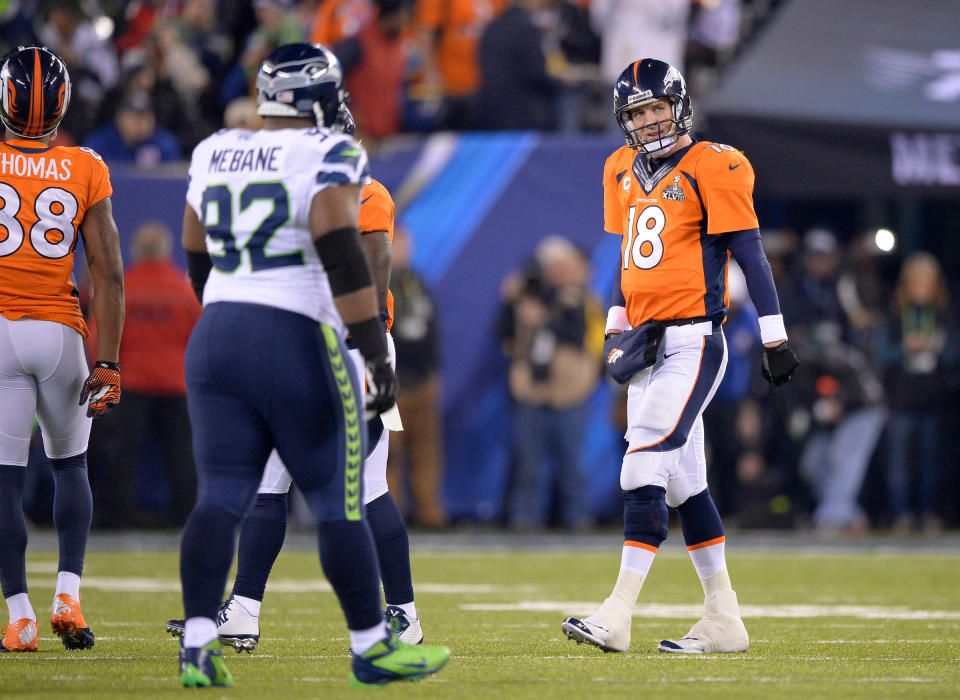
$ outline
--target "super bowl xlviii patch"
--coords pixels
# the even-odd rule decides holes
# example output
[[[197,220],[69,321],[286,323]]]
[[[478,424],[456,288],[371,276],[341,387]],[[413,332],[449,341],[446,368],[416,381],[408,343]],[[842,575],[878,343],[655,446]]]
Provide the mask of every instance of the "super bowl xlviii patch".
[[[674,184],[665,188],[662,194],[663,199],[672,200],[682,202],[684,201],[684,190],[678,185],[681,178],[680,174],[674,177]]]

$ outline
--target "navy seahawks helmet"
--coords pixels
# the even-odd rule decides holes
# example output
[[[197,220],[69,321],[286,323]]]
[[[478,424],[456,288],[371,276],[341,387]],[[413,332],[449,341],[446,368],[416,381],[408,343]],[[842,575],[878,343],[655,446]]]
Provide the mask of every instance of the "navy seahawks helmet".
[[[683,134],[688,133],[692,127],[692,104],[686,88],[685,80],[679,70],[667,63],[656,59],[644,58],[630,64],[620,75],[614,89],[614,114],[629,147],[654,155],[670,149]],[[659,138],[645,144],[628,118],[628,112],[634,108],[664,98],[669,99],[672,105],[672,118],[658,123],[660,131]]]
[[[35,46],[26,47],[22,46],[4,56],[0,65],[0,121],[12,132],[24,138],[39,138],[51,134],[57,127],[66,113],[71,95],[71,83],[67,68],[62,59],[47,48]]]
[[[300,117],[309,117],[315,120],[318,126],[336,127],[340,109],[346,98],[346,93],[343,87],[343,72],[339,61],[333,53],[319,44],[305,43],[295,43],[279,46],[265,59],[256,78],[258,112],[259,116]]]

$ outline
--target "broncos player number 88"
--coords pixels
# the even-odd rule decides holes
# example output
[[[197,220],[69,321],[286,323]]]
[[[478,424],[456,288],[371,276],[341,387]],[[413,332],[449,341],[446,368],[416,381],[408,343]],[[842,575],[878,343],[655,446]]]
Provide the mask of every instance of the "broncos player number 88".
[[[0,60],[0,118],[6,130],[0,150],[0,404],[0,580],[9,611],[9,624],[0,645],[3,652],[37,651],[37,619],[28,598],[24,559],[27,538],[21,502],[34,415],[40,423],[45,452],[51,463],[55,488],[53,509],[60,547],[57,582],[50,625],[68,649],[87,649],[94,645],[94,636],[81,613],[79,588],[93,507],[85,462],[92,419],[106,415],[120,400],[119,347],[124,315],[123,272],[118,233],[112,214],[110,174],[102,159],[91,149],[50,145],[70,104],[71,80],[64,61],[44,47],[19,47]],[[94,290],[91,308],[98,327],[97,354],[92,373],[87,364],[83,341],[89,335],[72,275],[77,242],[82,237]]]

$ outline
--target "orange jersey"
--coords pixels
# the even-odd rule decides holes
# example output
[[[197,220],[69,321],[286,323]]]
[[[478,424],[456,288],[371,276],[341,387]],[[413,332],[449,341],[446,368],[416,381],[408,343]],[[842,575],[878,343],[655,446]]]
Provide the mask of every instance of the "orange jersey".
[[[480,80],[477,52],[480,39],[485,28],[508,4],[506,0],[418,0],[416,11],[416,21],[424,29],[439,33],[436,48],[436,58],[446,92],[451,95],[460,96],[473,93],[479,88]]]
[[[317,7],[311,31],[309,37],[309,42],[320,43],[332,48],[336,44],[355,36],[375,18],[375,10],[370,0],[323,0]]]
[[[12,139],[0,145],[0,314],[11,320],[26,318],[59,322],[74,328],[86,338],[88,331],[81,313],[72,277],[75,251],[80,225],[90,207],[112,194],[107,166],[94,151],[81,147],[47,147],[35,141]]]
[[[378,181],[372,178],[362,191],[359,212],[359,229],[361,234],[385,230],[392,245],[394,233],[395,206],[391,196],[384,186]],[[388,290],[387,296],[386,317],[387,331],[391,330],[394,318],[394,300],[392,292]]]
[[[621,237],[621,287],[625,298],[628,322],[635,327],[649,320],[672,320],[707,316],[717,322],[724,320],[728,299],[726,276],[729,253],[721,234],[757,228],[758,223],[753,204],[754,170],[744,154],[732,147],[701,140],[671,156],[651,175],[645,167],[644,156],[624,145],[607,159],[604,170],[604,229]]]

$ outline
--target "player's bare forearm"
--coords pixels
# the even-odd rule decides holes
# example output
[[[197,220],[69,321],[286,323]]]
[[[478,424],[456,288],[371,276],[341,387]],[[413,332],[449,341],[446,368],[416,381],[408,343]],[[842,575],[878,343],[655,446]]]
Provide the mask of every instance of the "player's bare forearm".
[[[372,286],[368,286],[352,292],[335,297],[334,301],[338,311],[345,324],[351,324],[367,320],[378,315],[376,289]]]
[[[382,310],[386,309],[391,272],[392,258],[392,251],[388,233],[384,231],[374,231],[361,233],[361,240],[374,278],[378,300],[378,308]]]
[[[182,227],[181,241],[184,249],[189,252],[206,252],[206,232],[199,219],[197,214],[191,206],[189,204],[185,205]]]
[[[98,327],[98,360],[117,362],[119,358],[119,349],[124,319],[124,289],[123,266],[118,230],[112,215],[112,204],[109,197],[93,205],[88,211],[81,226],[89,269],[93,283],[92,311]]]

